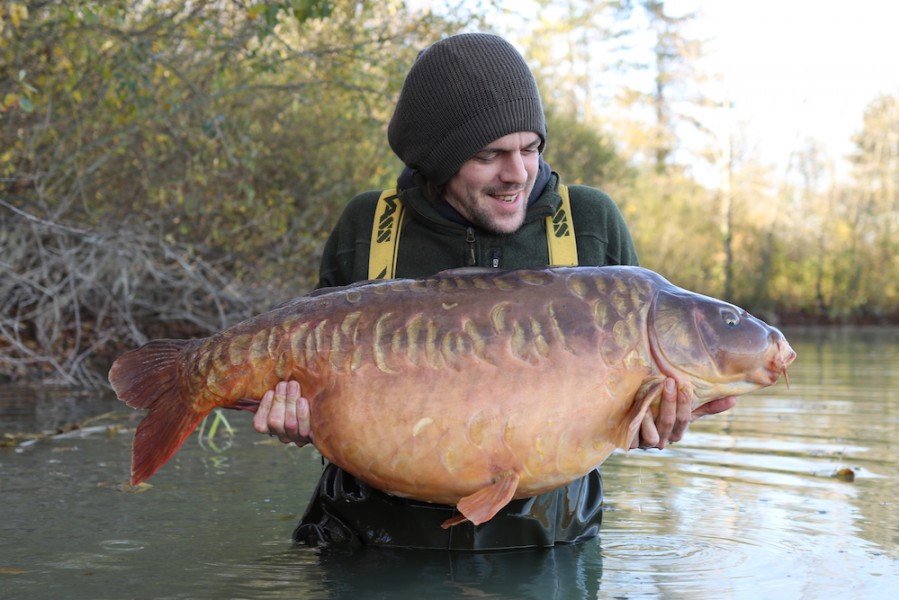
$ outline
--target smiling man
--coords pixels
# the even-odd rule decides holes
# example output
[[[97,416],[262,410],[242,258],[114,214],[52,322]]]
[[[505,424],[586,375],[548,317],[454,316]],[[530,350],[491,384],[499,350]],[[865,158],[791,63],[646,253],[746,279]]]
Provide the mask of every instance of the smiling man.
[[[536,82],[520,54],[504,39],[489,34],[462,34],[443,39],[421,52],[406,78],[388,132],[388,142],[407,167],[398,178],[396,191],[362,193],[349,202],[325,246],[321,263],[319,287],[335,286],[378,277],[425,277],[446,269],[469,266],[507,269],[530,268],[556,264],[605,265],[637,265],[637,257],[631,236],[615,203],[601,190],[585,186],[564,186],[542,157],[547,137],[544,113]],[[455,508],[396,498],[369,487],[333,465],[328,465],[294,536],[298,544],[361,543],[366,545],[475,550],[533,547],[573,542],[598,535],[602,514],[603,485],[598,469],[562,488],[539,496],[513,501],[488,522],[477,527],[467,522],[445,530],[439,525],[452,516]],[[282,382],[264,397],[254,419],[254,429],[301,445],[310,441],[309,407],[297,382]],[[667,442],[679,440],[692,418],[690,399],[676,392],[673,380],[668,380],[658,414],[648,416],[634,445],[664,447]],[[717,413],[734,405],[728,397],[703,406],[702,414]],[[391,243],[387,266],[377,264],[375,248],[384,241]],[[575,243],[557,253],[554,238],[572,238]]]
[[[468,221],[484,230],[502,234],[512,234],[520,228],[526,216],[527,199],[533,189],[539,167],[540,149],[543,140],[534,132],[519,132],[506,135],[489,144],[460,166],[458,173],[450,179],[444,191],[443,199]]]

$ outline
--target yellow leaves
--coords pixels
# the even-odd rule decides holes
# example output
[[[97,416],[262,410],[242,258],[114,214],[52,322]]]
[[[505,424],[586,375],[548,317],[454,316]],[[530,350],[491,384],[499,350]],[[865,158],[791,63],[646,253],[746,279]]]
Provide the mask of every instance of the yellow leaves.
[[[104,101],[112,108],[117,109],[122,107],[122,101],[114,88],[111,86],[106,89],[104,96]]]
[[[25,4],[17,2],[11,2],[6,7],[0,6],[0,33],[5,29],[5,24],[8,20],[17,31],[20,28],[22,21],[28,17],[28,9]]]
[[[266,10],[266,6],[263,4],[255,4],[257,5],[250,6],[247,10],[247,16],[250,21],[254,21]]]
[[[27,113],[33,111],[33,106],[30,100],[25,96],[17,95],[12,93],[8,93],[3,97],[3,101],[0,104],[0,113],[7,112],[17,107]]]
[[[154,68],[153,78],[154,84],[158,84],[162,80],[167,78],[169,74],[167,69],[161,64],[157,63]]]

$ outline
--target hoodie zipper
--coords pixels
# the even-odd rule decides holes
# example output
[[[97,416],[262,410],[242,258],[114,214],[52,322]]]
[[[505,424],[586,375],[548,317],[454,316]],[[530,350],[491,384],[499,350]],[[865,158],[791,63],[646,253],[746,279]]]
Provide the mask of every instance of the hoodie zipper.
[[[474,231],[473,227],[469,226],[466,230],[466,242],[468,245],[469,254],[468,261],[468,266],[477,266],[476,244],[476,240]]]

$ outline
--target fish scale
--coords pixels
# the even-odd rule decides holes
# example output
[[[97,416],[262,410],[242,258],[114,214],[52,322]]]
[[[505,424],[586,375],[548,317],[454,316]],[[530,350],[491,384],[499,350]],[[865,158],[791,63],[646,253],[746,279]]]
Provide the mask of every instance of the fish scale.
[[[132,407],[150,409],[136,432],[132,453],[132,483],[146,480],[168,460],[207,413],[217,406],[254,410],[262,396],[280,380],[297,379],[309,402],[312,439],[323,456],[372,486],[395,495],[457,506],[462,516],[444,524],[450,526],[463,520],[484,523],[513,498],[528,497],[559,487],[595,468],[616,448],[627,448],[648,409],[659,399],[664,378],[672,377],[695,406],[715,398],[745,393],[775,383],[796,356],[780,332],[730,304],[678,288],[656,273],[636,267],[571,267],[506,272],[458,270],[419,280],[387,280],[317,291],[202,340],[156,340],[117,359],[109,376],[118,397]]]

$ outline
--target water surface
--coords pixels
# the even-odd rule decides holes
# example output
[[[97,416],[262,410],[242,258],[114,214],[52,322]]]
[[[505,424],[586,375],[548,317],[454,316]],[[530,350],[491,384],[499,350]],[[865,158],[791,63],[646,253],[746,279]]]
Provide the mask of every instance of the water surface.
[[[153,485],[133,491],[126,483],[134,422],[129,411],[107,396],[47,388],[28,392],[13,387],[0,388],[0,433],[8,434],[0,453],[0,598],[43,598],[509,598],[890,598],[899,582],[899,460],[893,440],[899,435],[899,330],[786,330],[800,357],[790,370],[791,388],[780,385],[742,398],[736,410],[694,423],[686,440],[663,451],[618,452],[605,463],[606,510],[601,538],[582,544],[542,551],[463,554],[374,550],[323,552],[291,546],[290,534],[322,468],[313,450],[287,447],[252,432],[249,415],[228,412],[236,436],[217,436],[212,447],[194,435],[177,456],[149,481]],[[28,441],[20,434],[58,428],[93,415],[104,415],[81,430]],[[848,468],[855,479],[834,476]]]

